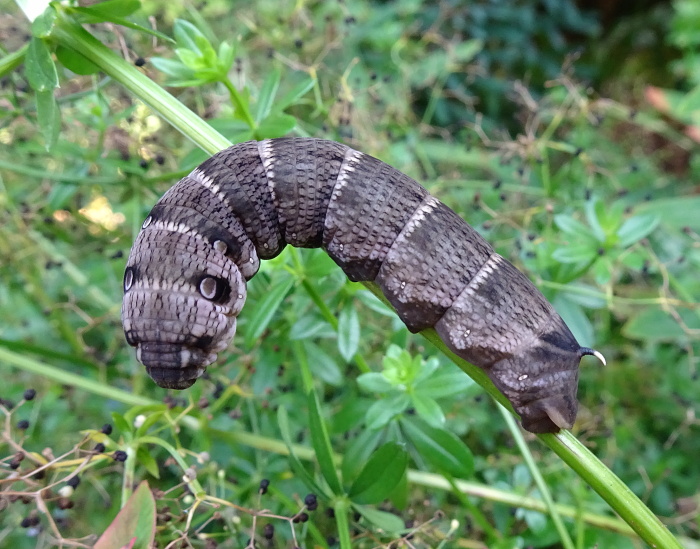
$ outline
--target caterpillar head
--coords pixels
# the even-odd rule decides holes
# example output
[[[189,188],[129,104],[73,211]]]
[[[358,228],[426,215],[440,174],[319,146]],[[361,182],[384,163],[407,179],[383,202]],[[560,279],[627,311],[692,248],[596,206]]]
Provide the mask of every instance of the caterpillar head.
[[[145,365],[148,373],[159,386],[166,388],[183,389],[192,385],[217,358],[217,353],[225,348],[233,337],[236,327],[236,317],[244,304],[246,292],[245,281],[235,264],[189,228],[161,223],[149,216],[131,251],[124,277],[124,298],[122,308],[122,320],[127,342],[135,347],[138,360]]]
[[[570,429],[575,422],[578,405],[576,397],[579,373],[579,364],[581,357],[588,354],[595,355],[605,364],[605,359],[596,351],[581,347],[564,323],[557,315],[553,320],[548,331],[539,336],[526,348],[495,363],[489,371],[489,375],[496,385],[511,401],[516,412],[520,414],[523,428],[534,433],[553,433],[563,429]]]

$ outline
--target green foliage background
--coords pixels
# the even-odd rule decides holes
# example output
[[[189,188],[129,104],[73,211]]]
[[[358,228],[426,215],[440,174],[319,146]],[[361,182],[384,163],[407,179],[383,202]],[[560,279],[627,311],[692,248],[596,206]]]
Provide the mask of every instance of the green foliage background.
[[[152,384],[123,340],[119,316],[121,280],[129,248],[151,206],[168,187],[207,157],[126,90],[56,38],[55,21],[40,17],[31,28],[18,9],[6,17],[0,100],[0,366],[4,374],[2,464],[2,543],[15,547],[52,546],[57,538],[89,545],[106,529],[141,479],[155,489],[158,545],[243,547],[252,536],[272,547],[380,546],[410,535],[414,547],[641,547],[586,484],[539,444],[532,444],[536,466],[485,392],[423,338],[409,334],[392,312],[361,285],[350,283],[323,251],[286,249],[250,282],[234,345],[202,381],[183,393],[170,394]],[[663,12],[670,22],[663,47],[678,48],[660,71],[678,84],[663,91],[671,106],[662,114],[644,102],[645,80],[596,62],[596,55],[626,27],[602,37],[595,13],[583,13],[571,2],[337,2],[208,2],[202,6],[114,0],[91,8],[60,7],[60,17],[86,22],[103,43],[135,64],[233,142],[299,134],[339,140],[382,159],[417,179],[472,224],[506,257],[530,275],[559,311],[582,343],[605,353],[609,367],[582,363],[579,419],[573,431],[689,546],[698,539],[697,488],[700,484],[697,377],[700,234],[697,146],[689,129],[697,119],[697,36],[683,23],[693,12],[689,0]],[[545,512],[540,473],[559,507]],[[304,495],[316,493],[320,509],[304,511]],[[629,62],[643,63],[646,51],[629,47]],[[83,480],[74,490],[62,490],[74,475]],[[48,462],[43,480],[29,473]],[[36,389],[36,399],[22,400],[26,388]],[[266,524],[275,524],[274,537],[266,539]],[[266,494],[259,494],[262,479],[271,481]],[[244,509],[270,510],[256,518]]]

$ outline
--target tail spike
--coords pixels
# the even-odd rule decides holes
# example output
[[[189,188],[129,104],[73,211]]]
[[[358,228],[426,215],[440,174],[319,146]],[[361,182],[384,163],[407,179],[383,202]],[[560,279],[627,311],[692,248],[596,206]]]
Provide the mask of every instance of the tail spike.
[[[604,366],[606,366],[607,362],[604,356],[598,351],[590,348],[582,347],[579,350],[579,355],[584,356],[589,355],[594,356],[599,359]]]

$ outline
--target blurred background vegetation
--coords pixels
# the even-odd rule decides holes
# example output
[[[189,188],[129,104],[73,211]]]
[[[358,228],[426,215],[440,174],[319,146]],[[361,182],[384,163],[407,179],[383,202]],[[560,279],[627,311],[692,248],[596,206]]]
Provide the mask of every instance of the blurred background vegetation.
[[[164,2],[144,0],[139,10],[124,9],[129,21],[176,38],[176,46],[145,32],[115,24],[126,1],[113,4],[110,17],[75,11],[104,44],[137,66],[234,142],[291,134],[336,139],[377,157],[416,178],[481,232],[501,254],[528,273],[569,324],[580,342],[604,352],[608,368],[583,361],[579,394],[582,405],[574,432],[691,548],[700,538],[700,454],[698,384],[700,265],[700,5],[694,0],[628,3],[541,0],[343,1]],[[89,546],[113,519],[135,482],[144,479],[159,489],[157,546],[243,547],[254,533],[263,547],[334,547],[342,534],[323,496],[309,520],[295,521],[296,541],[282,520],[202,506],[187,516],[193,498],[174,448],[209,495],[292,518],[311,490],[300,473],[290,475],[278,413],[286,409],[292,442],[311,447],[301,368],[311,373],[335,453],[343,457],[343,479],[357,477],[374,449],[389,441],[405,443],[410,471],[376,506],[415,531],[404,547],[562,547],[552,519],[524,501],[538,490],[494,403],[423,339],[412,335],[365,288],[350,282],[320,250],[285,250],[252,280],[233,346],[202,382],[176,395],[154,386],[124,341],[119,316],[125,260],[143,219],[160,195],[207,156],[118,85],[67,50],[55,50],[59,87],[52,92],[61,117],[43,117],[31,65],[0,62],[0,363],[4,424],[0,455],[6,492],[0,500],[0,546],[52,547],[57,537]],[[605,516],[604,502],[540,444],[531,446],[556,502]],[[368,512],[350,517],[354,547],[380,547],[404,536],[386,516]],[[596,526],[579,517],[566,523],[578,547],[641,547],[639,539]],[[30,25],[19,9],[7,6],[0,17],[0,42],[6,60],[30,41]],[[420,470],[474,482],[468,497]],[[431,457],[430,440],[462,459],[451,466]],[[11,479],[48,461],[53,466],[21,485]]]

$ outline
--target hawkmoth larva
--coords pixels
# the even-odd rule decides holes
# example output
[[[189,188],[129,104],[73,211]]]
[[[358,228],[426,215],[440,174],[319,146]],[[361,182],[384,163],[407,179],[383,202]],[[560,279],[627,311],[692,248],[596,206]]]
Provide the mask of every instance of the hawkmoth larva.
[[[191,385],[232,339],[246,293],[246,283],[257,271],[260,259],[274,258],[288,244],[299,247],[323,247],[352,281],[375,281],[412,333],[433,327],[451,350],[468,361],[483,368],[521,416],[524,428],[534,432],[552,432],[573,426],[577,410],[578,365],[583,355],[600,353],[580,346],[558,314],[528,279],[500,255],[469,225],[412,179],[381,161],[336,142],[306,138],[284,138],[238,144],[214,155],[169,190],[148,215],[129,255],[124,281],[123,323],[127,341],[137,348],[137,356],[160,387],[183,389]]]

